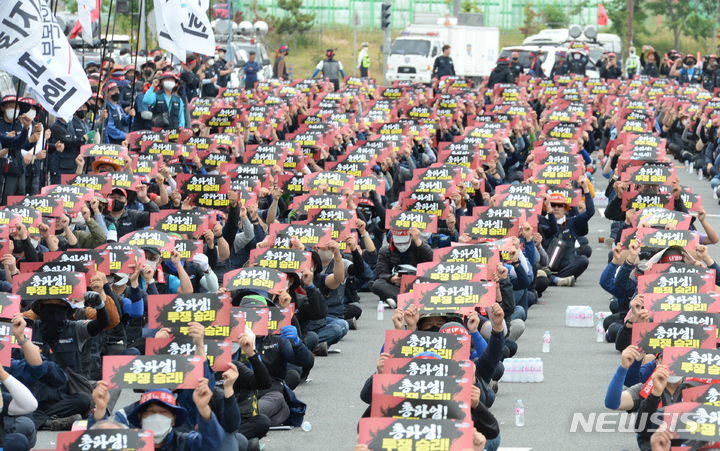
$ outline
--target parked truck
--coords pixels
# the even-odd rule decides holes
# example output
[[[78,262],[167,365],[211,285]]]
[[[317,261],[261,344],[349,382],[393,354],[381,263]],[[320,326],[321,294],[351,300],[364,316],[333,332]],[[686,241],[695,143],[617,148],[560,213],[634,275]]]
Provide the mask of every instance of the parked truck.
[[[477,79],[488,76],[495,66],[499,48],[499,29],[495,27],[485,27],[469,25],[458,25],[454,18],[440,18],[436,24],[413,24],[408,26],[392,44],[386,70],[386,79],[390,82],[397,80],[409,80],[425,83],[431,83],[433,65],[436,58],[441,55],[443,45],[450,45],[456,75]]]

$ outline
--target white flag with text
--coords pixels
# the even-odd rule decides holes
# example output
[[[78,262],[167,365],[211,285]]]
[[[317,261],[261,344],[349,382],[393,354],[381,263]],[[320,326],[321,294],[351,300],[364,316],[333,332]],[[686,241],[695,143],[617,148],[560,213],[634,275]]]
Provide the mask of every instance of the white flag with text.
[[[0,4],[0,64],[13,60],[37,45],[43,32],[40,4],[39,0],[2,0]]]
[[[58,24],[54,15],[45,0],[41,0],[40,7],[40,14],[42,29],[40,40],[36,45],[12,60],[0,64],[0,68],[24,81],[35,94],[39,103],[52,114],[69,121],[76,110],[85,103],[92,93],[88,79],[73,50]]]
[[[187,49],[186,45],[184,28],[187,26],[188,18],[187,8],[184,0],[159,0],[155,2],[155,15],[159,46],[177,57],[183,62],[185,62]]]
[[[197,0],[188,0],[187,6],[188,8],[188,24],[184,28],[186,46],[186,50],[198,53],[207,56],[214,55],[216,43],[213,30],[206,12],[207,8],[203,9],[201,2]]]

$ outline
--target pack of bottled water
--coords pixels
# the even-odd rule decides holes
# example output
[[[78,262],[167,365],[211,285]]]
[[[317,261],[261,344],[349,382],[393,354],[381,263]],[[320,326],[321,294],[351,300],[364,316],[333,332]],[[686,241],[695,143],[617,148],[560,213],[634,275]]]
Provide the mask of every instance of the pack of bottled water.
[[[566,325],[570,327],[594,327],[594,315],[591,307],[587,306],[568,306],[566,310]]]
[[[501,381],[505,382],[524,383],[542,382],[544,378],[543,371],[543,361],[539,358],[522,358],[520,359],[505,359],[503,363],[505,367],[505,371]]]

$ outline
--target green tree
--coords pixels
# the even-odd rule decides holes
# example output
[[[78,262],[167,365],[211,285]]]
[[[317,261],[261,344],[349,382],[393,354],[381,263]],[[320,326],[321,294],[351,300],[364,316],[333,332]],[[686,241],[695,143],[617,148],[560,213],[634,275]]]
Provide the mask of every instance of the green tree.
[[[287,13],[282,17],[274,17],[273,24],[278,35],[290,36],[293,41],[293,54],[297,51],[296,35],[306,33],[312,29],[315,18],[315,14],[311,13],[302,13],[300,10],[302,6],[302,0],[278,0],[277,6]]]
[[[611,24],[609,27],[609,31],[621,37],[625,41],[627,33],[627,4],[626,0],[612,0],[605,5],[606,11]],[[638,42],[640,37],[648,37],[650,33],[645,24],[648,18],[645,0],[635,0],[633,11],[633,41]]]
[[[562,5],[555,3],[547,3],[541,7],[540,14],[542,17],[546,28],[554,29],[565,28],[568,26],[569,20],[566,9]]]
[[[461,12],[466,13],[478,13],[482,11],[480,9],[477,5],[476,1],[474,0],[462,0],[461,5]]]
[[[656,0],[654,1],[649,1],[645,3],[646,8],[655,14],[663,16],[663,26],[671,30],[674,35],[674,48],[680,51],[680,38],[683,32],[692,36],[694,32],[690,23],[686,20],[694,14],[699,2],[695,1]]]
[[[718,4],[716,0],[697,0],[696,6],[693,13],[685,19],[686,28],[685,32],[699,42],[703,43],[706,53],[711,53],[713,33],[715,32],[718,18]]]
[[[523,11],[523,26],[519,28],[520,32],[527,38],[527,37],[536,33],[539,29],[538,18],[542,15],[536,12],[533,2],[526,2]]]

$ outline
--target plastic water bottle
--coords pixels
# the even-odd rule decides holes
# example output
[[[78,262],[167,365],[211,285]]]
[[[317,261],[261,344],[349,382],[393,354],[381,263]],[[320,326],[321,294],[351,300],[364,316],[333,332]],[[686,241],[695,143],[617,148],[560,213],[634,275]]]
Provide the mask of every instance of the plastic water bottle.
[[[506,378],[507,382],[515,382],[515,374],[516,368],[515,359],[506,359],[505,361],[506,371],[505,369],[504,379],[506,375]]]
[[[597,335],[596,341],[600,343],[604,342],[605,340],[605,333],[602,321],[599,321],[596,329]]]
[[[686,172],[690,172],[689,165],[689,161],[686,160],[684,163],[685,163],[685,168]]]
[[[703,173],[702,169],[698,169],[698,180],[703,180]]]
[[[522,383],[528,383],[527,359],[522,358],[524,359],[520,359],[520,378],[519,382]]]
[[[542,382],[544,379],[544,364],[541,359],[538,359],[539,363],[539,369],[538,382]]]
[[[518,399],[515,409],[516,426],[524,426],[524,409],[523,405],[522,400]]]
[[[379,321],[383,321],[384,319],[384,305],[383,301],[379,301],[377,309],[377,320]]]
[[[304,432],[308,432],[311,431],[312,427],[310,422],[306,421],[304,421],[301,426],[301,427]]]
[[[543,337],[543,341],[542,350],[543,353],[549,353],[550,351],[550,345],[551,337],[549,331],[546,331]]]

